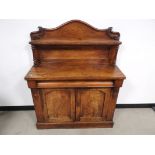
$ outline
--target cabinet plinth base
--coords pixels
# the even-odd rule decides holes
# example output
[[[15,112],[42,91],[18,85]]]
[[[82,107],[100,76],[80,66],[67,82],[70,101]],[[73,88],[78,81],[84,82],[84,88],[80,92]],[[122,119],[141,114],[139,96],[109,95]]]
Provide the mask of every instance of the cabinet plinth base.
[[[66,123],[43,123],[37,122],[36,125],[38,129],[45,129],[60,128],[112,128],[114,123],[111,121],[107,121],[103,122],[82,122]]]

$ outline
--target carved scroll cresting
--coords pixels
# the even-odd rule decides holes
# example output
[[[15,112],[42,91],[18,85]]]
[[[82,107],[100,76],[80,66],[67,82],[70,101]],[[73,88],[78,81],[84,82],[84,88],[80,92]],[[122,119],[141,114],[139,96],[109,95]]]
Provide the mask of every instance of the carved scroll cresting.
[[[110,38],[115,40],[119,40],[120,36],[120,33],[118,32],[114,32],[112,31],[112,27],[109,27],[107,30],[107,34]]]
[[[40,27],[38,27],[39,31],[32,32],[30,35],[32,40],[36,40],[41,38],[44,34],[45,30],[44,32],[44,28]]]

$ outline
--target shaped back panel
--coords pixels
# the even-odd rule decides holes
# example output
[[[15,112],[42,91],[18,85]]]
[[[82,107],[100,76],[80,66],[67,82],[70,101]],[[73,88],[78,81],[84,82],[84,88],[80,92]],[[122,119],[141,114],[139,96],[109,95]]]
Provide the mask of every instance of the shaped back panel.
[[[34,61],[34,65],[37,66],[42,63],[48,63],[52,62],[56,60],[69,60],[76,61],[95,62],[99,62],[97,61],[107,64],[115,64],[117,53],[118,47],[121,42],[119,42],[120,33],[116,32],[112,32],[112,28],[104,29],[100,30],[95,28],[84,22],[77,20],[73,20],[71,21],[66,23],[56,28],[52,29],[48,29],[39,27],[39,31],[33,32],[31,34],[31,40],[30,44],[32,45]]]

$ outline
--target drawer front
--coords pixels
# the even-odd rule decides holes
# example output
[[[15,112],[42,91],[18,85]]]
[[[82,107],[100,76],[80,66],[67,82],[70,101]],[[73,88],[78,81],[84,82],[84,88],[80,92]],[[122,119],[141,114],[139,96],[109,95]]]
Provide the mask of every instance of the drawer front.
[[[75,94],[73,89],[41,89],[43,102],[44,116],[46,121],[51,122],[70,122],[75,120],[75,98],[74,96]]]
[[[111,81],[103,81],[99,82],[93,81],[94,82],[89,81],[91,82],[87,81],[77,81],[79,82],[74,81],[72,82],[37,82],[37,88],[76,88],[91,87],[113,87],[113,82]]]

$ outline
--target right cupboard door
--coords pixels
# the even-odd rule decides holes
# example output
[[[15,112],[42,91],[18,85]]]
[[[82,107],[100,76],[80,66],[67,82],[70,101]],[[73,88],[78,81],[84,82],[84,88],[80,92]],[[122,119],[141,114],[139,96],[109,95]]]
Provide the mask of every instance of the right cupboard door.
[[[87,89],[78,89],[76,95],[76,119],[77,121],[86,122],[93,122],[102,121],[106,120],[106,116],[107,112],[108,104],[110,100],[111,89],[109,88],[99,88],[93,89],[95,88],[91,88]]]

